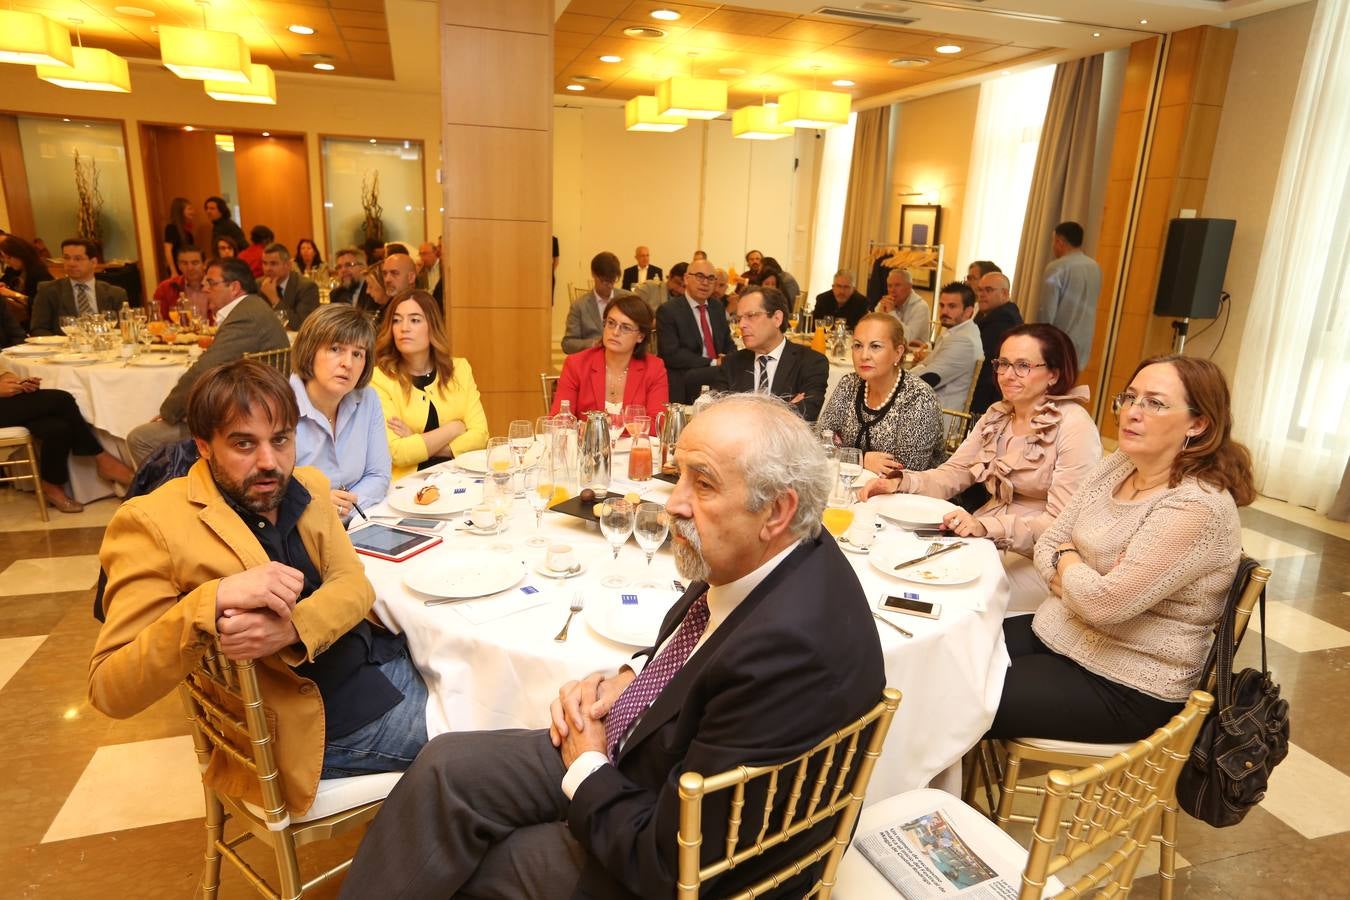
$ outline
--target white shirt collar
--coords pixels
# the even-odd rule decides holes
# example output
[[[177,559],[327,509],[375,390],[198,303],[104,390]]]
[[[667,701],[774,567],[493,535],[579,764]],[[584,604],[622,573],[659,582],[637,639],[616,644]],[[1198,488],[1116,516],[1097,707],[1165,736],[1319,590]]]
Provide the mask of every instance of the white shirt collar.
[[[787,342],[785,336],[780,331],[780,340],[777,346],[772,350],[765,353],[756,353],[757,358],[761,356],[769,358],[775,363],[780,361]]]
[[[799,542],[795,541],[776,555],[748,574],[730,583],[719,586],[709,585],[707,599],[710,615],[705,634],[709,634],[728,617],[797,546]]]
[[[227,304],[215,313],[217,327],[222,324],[233,310],[249,294],[241,294],[239,297]]]
[[[72,290],[76,284],[84,284],[88,287],[91,297],[96,293],[96,278],[91,276],[89,279],[83,281],[71,278]]]

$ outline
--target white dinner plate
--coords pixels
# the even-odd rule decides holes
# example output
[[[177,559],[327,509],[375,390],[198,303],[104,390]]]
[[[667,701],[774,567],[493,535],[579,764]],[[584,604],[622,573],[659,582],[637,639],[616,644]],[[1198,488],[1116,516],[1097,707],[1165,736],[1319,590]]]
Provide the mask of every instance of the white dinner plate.
[[[4,350],[5,354],[15,357],[36,358],[49,357],[59,352],[57,348],[45,345],[29,344],[22,344],[9,347]]]
[[[162,353],[152,353],[132,358],[127,364],[138,367],[159,367],[182,366],[184,361],[181,357],[177,357]]]
[[[877,513],[906,527],[913,528],[933,528],[940,527],[945,516],[960,508],[946,500],[915,494],[896,493],[869,498],[867,502]]]
[[[36,345],[62,345],[67,343],[69,339],[66,335],[45,335],[43,336],[31,336],[25,338],[26,343]]]
[[[617,643],[636,648],[646,648],[656,641],[663,618],[681,595],[670,590],[635,589],[603,589],[595,599],[585,604],[584,615],[587,623],[600,636]]]
[[[466,599],[494,594],[506,590],[520,581],[524,574],[523,563],[509,555],[490,551],[464,552],[434,552],[434,550],[408,563],[410,567],[404,575],[404,583],[408,588],[431,597],[449,599]]]
[[[77,366],[90,365],[101,361],[99,357],[93,354],[75,353],[58,353],[48,358],[48,362],[60,364]]]
[[[454,461],[460,469],[477,474],[487,474],[487,449],[480,449],[456,456]],[[536,441],[525,454],[525,464],[528,466],[538,462],[542,455],[543,449],[541,442]],[[511,460],[514,467],[514,454]]]
[[[868,562],[879,571],[891,577],[916,584],[935,586],[949,586],[966,584],[979,579],[980,570],[968,548],[964,547],[950,551],[925,563],[917,564],[897,572],[892,568],[898,564],[926,553],[932,542],[915,538],[911,535],[892,535],[889,540],[880,541],[874,546]]]
[[[387,497],[390,506],[399,511],[411,514],[440,516],[451,515],[471,509],[482,501],[482,486],[449,478],[434,479],[416,480],[405,479],[395,484]],[[418,504],[415,499],[418,490],[427,484],[435,482],[442,493],[437,500],[430,504]]]

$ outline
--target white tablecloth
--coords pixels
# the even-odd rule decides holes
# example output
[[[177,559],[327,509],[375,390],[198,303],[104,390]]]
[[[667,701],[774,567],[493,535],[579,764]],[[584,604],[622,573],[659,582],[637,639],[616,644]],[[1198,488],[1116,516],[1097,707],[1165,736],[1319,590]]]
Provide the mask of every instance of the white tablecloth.
[[[386,625],[407,635],[411,653],[429,686],[428,729],[431,736],[450,730],[546,727],[549,706],[563,682],[622,664],[634,650],[599,636],[588,625],[585,609],[575,618],[566,644],[552,640],[566,618],[573,590],[581,590],[589,605],[616,594],[598,583],[615,569],[609,548],[597,527],[561,513],[545,512],[543,534],[551,541],[571,544],[588,567],[581,576],[563,581],[537,576],[530,564],[543,553],[524,544],[535,532],[534,515],[522,498],[517,500],[507,529],[498,536],[478,536],[446,527],[443,544],[403,564],[362,557],[377,594],[375,612]],[[889,684],[905,693],[868,795],[876,799],[924,785],[958,761],[986,730],[998,703],[1007,664],[1001,625],[1009,593],[997,551],[990,542],[978,541],[961,553],[977,553],[982,573],[977,581],[961,587],[921,589],[924,598],[945,604],[938,621],[900,615],[893,618],[916,636],[912,640],[877,622]],[[431,606],[402,584],[403,567],[465,550],[503,549],[526,563],[526,579],[492,599]],[[915,588],[874,570],[863,555],[850,556],[868,598]],[[621,550],[619,566],[635,580],[647,574],[641,551],[632,540]],[[652,563],[653,580],[665,585],[677,577],[668,542]],[[672,488],[657,480],[643,492],[645,498],[664,501]],[[371,515],[401,515],[382,503]],[[980,614],[963,607],[977,605],[978,598],[986,608]],[[495,606],[506,615],[489,622]],[[615,463],[626,471],[626,458],[620,454]]]
[[[5,355],[5,363],[21,376],[42,378],[42,388],[65,390],[73,396],[85,420],[91,424],[104,448],[130,465],[125,439],[130,430],[158,415],[160,405],[187,368],[189,354],[175,351],[171,357],[182,364],[158,367],[126,366],[122,360],[79,366],[47,362],[45,358]],[[93,458],[72,456],[70,460],[71,494],[77,501],[87,502],[114,494],[114,485],[98,477]]]

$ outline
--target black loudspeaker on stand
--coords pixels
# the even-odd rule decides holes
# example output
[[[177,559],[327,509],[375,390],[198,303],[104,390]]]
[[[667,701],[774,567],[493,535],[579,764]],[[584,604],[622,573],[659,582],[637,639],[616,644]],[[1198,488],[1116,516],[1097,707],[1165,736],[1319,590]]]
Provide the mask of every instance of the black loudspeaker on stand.
[[[1190,318],[1214,318],[1218,315],[1226,270],[1236,223],[1233,219],[1198,218],[1186,219],[1177,218],[1170,222],[1155,298],[1154,314],[1174,318],[1174,352],[1181,353],[1184,348]]]

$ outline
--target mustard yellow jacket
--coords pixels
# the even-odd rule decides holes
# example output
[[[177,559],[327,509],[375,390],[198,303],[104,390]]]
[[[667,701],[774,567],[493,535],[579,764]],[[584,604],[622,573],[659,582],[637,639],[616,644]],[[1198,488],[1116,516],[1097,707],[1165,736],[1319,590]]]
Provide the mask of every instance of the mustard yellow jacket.
[[[440,426],[459,419],[468,429],[450,443],[449,448],[455,456],[485,447],[489,436],[487,420],[470,365],[466,359],[455,357],[453,361],[454,376],[447,385],[437,379],[424,390],[413,387],[406,393],[398,381],[376,367],[371,383],[380,399],[386,420],[400,418],[414,433],[401,438],[393,430],[386,428],[392,460],[392,480],[396,481],[416,471],[417,465],[430,457],[422,436],[432,404],[436,408]]]
[[[107,618],[97,637],[89,670],[89,697],[93,706],[113,718],[129,718],[165,696],[184,679],[216,636],[216,593],[221,579],[270,562],[263,548],[216,487],[205,461],[198,461],[185,476],[123,504],[107,527],[99,558],[108,578],[104,601]],[[276,758],[288,807],[298,814],[312,806],[320,776],[325,741],[324,708],[315,683],[296,674],[291,666],[313,660],[369,613],[375,594],[329,497],[330,485],[319,469],[297,468],[293,474],[314,497],[297,524],[302,540],[323,581],[322,586],[293,609],[293,621],[301,642],[257,662],[258,679],[269,718],[279,724],[274,732]],[[218,752],[208,766],[207,777],[220,792],[261,802],[256,776]]]

